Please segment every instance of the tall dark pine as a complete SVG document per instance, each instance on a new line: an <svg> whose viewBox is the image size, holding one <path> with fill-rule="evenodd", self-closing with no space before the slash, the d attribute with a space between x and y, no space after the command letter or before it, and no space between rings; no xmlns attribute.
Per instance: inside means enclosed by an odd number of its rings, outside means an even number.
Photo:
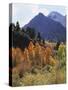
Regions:
<svg viewBox="0 0 68 90"><path fill-rule="evenodd" d="M27 36L28 34L31 39L35 39L36 33L35 34L35 29L33 28L27 27L26 30Z"/></svg>
<svg viewBox="0 0 68 90"><path fill-rule="evenodd" d="M41 36L40 32L38 32L37 39L40 43L41 41Z"/></svg>
<svg viewBox="0 0 68 90"><path fill-rule="evenodd" d="M16 31L19 31L20 30L20 26L18 20L16 23Z"/></svg>
<svg viewBox="0 0 68 90"><path fill-rule="evenodd" d="M9 30L10 32L15 30L15 24L14 23L10 23L9 28Z"/></svg>

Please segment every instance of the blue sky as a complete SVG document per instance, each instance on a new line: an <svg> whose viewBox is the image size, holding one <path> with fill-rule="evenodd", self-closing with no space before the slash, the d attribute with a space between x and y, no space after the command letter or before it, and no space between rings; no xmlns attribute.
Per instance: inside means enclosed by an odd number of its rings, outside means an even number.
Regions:
<svg viewBox="0 0 68 90"><path fill-rule="evenodd" d="M44 14L46 17L50 12L55 11L56 11L62 14L63 15L65 15L66 14L65 7L61 6L57 6L53 5L54 6L49 5L45 5L35 4L27 4L19 3L15 3L13 4L12 5L12 22L15 23L18 21L19 21L20 25L20 26L24 26L26 24L35 16L40 12Z"/></svg>

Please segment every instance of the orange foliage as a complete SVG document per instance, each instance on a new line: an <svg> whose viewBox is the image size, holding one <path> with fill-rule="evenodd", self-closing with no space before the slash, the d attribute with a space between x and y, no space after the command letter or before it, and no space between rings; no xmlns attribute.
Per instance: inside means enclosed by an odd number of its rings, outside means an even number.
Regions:
<svg viewBox="0 0 68 90"><path fill-rule="evenodd" d="M31 63L27 61L23 61L22 63L18 64L17 68L18 66L18 71L22 73L27 71L31 69Z"/></svg>
<svg viewBox="0 0 68 90"><path fill-rule="evenodd" d="M30 55L34 58L35 56L34 46L32 42L32 40L29 44L28 48L29 54Z"/></svg>
<svg viewBox="0 0 68 90"><path fill-rule="evenodd" d="M24 62L24 53L20 48L16 48L16 63L18 64L22 62L23 60Z"/></svg>
<svg viewBox="0 0 68 90"><path fill-rule="evenodd" d="M48 46L45 50L45 51L46 63L49 64L50 60L49 59L52 54L52 49L49 47Z"/></svg>
<svg viewBox="0 0 68 90"><path fill-rule="evenodd" d="M23 52L20 48L12 48L12 60L15 60L17 65L16 64L16 68L21 75L25 72L31 70L32 64L33 62L33 65L41 65L42 66L48 64L55 64L55 62L53 58L50 59L50 58L52 54L52 48L49 46L46 47L46 48L42 46L41 46L37 41L35 45L33 45L32 40L29 44L28 48L25 48ZM11 56L11 53L10 54Z"/></svg>
<svg viewBox="0 0 68 90"><path fill-rule="evenodd" d="M27 48L25 48L24 53L24 59L28 61L29 61L29 53Z"/></svg>
<svg viewBox="0 0 68 90"><path fill-rule="evenodd" d="M41 51L40 55L41 59L41 64L47 65L46 64L46 59L45 48L43 47L41 47Z"/></svg>
<svg viewBox="0 0 68 90"><path fill-rule="evenodd" d="M12 52L11 56L12 54L12 60L15 60L16 58L16 49L14 48L13 47L11 52Z"/></svg>
<svg viewBox="0 0 68 90"><path fill-rule="evenodd" d="M36 42L34 50L35 52L35 62L34 60L35 64L36 64L40 65L41 63L41 47L38 42Z"/></svg>

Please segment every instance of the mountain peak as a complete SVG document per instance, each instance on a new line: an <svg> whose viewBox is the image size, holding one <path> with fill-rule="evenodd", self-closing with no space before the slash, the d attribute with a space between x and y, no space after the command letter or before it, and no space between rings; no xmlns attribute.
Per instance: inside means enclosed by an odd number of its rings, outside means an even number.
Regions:
<svg viewBox="0 0 68 90"><path fill-rule="evenodd" d="M40 11L39 14L39 15L43 15Z"/></svg>
<svg viewBox="0 0 68 90"><path fill-rule="evenodd" d="M40 12L39 13L38 15L40 16L44 16L44 14Z"/></svg>
<svg viewBox="0 0 68 90"><path fill-rule="evenodd" d="M54 16L58 15L63 16L63 15L55 11L53 11L47 16Z"/></svg>
<svg viewBox="0 0 68 90"><path fill-rule="evenodd" d="M66 21L65 16L64 16L61 14L57 12L54 11L52 12L47 16L50 18L55 21L61 23L65 28L66 26Z"/></svg>

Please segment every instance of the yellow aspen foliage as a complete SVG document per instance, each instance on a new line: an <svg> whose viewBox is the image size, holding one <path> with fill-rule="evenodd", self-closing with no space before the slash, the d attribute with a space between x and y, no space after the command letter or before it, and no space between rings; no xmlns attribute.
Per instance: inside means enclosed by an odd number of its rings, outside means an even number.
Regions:
<svg viewBox="0 0 68 90"><path fill-rule="evenodd" d="M58 51L58 56L62 59L64 55L66 52L65 48L66 48L64 44L60 44Z"/></svg>
<svg viewBox="0 0 68 90"><path fill-rule="evenodd" d="M53 66L56 65L56 61L51 55L49 64Z"/></svg>

